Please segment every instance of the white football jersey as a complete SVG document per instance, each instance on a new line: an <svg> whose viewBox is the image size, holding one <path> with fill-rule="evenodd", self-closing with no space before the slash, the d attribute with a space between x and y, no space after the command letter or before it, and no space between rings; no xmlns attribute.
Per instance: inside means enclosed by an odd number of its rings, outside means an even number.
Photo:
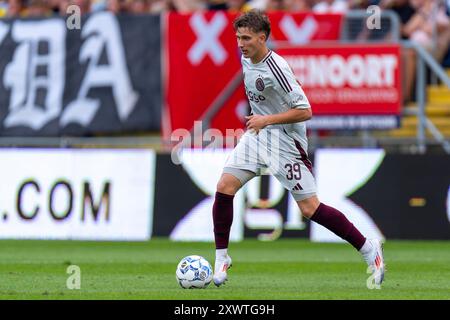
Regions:
<svg viewBox="0 0 450 320"><path fill-rule="evenodd" d="M241 61L243 67L243 71L245 88L251 109L253 114L266 115L285 112L293 108L310 108L310 104L299 83L296 79L286 60L273 51L269 50L268 54L257 64L252 63L250 59L242 56ZM307 150L306 126L304 122L289 124L279 124L266 127L270 129L278 127L289 136L300 142L304 150Z"/></svg>

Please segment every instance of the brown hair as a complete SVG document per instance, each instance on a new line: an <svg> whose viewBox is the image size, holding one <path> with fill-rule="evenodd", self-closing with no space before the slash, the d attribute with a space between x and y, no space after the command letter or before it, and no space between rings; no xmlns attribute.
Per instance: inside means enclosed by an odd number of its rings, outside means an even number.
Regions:
<svg viewBox="0 0 450 320"><path fill-rule="evenodd" d="M236 31L239 28L248 28L254 32L258 33L263 31L266 36L266 40L268 39L271 31L271 27L270 22L267 16L262 12L258 10L252 10L248 12L241 15L234 20L233 26Z"/></svg>

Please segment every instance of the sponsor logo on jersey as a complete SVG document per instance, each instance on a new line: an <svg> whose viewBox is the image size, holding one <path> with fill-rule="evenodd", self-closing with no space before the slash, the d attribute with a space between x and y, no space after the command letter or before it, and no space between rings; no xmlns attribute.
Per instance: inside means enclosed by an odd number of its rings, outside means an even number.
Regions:
<svg viewBox="0 0 450 320"><path fill-rule="evenodd" d="M266 99L263 95L255 93L249 90L247 92L248 99L253 102L259 103L260 101L264 101Z"/></svg>
<svg viewBox="0 0 450 320"><path fill-rule="evenodd" d="M255 82L255 86L258 91L263 91L265 87L265 86L264 82L262 78L257 78Z"/></svg>
<svg viewBox="0 0 450 320"><path fill-rule="evenodd" d="M258 103L261 101L264 101L266 99L263 95L256 93L255 93L250 90L249 91L246 85L245 88L246 94L249 100L250 101Z"/></svg>

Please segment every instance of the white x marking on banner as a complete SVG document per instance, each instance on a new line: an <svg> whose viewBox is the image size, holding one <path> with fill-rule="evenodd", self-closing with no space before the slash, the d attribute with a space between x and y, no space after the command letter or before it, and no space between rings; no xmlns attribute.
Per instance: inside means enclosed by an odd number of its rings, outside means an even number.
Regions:
<svg viewBox="0 0 450 320"><path fill-rule="evenodd" d="M306 17L299 27L291 15L284 15L280 23L280 27L288 39L292 44L304 44L309 42L317 31L319 27L317 21L311 16Z"/></svg>
<svg viewBox="0 0 450 320"><path fill-rule="evenodd" d="M227 20L225 16L222 12L217 12L209 23L205 20L204 16L200 13L193 14L190 20L190 26L196 35L197 39L188 52L188 58L193 65L198 65L204 59L206 55L210 56L215 65L221 65L227 59L227 53L220 42L219 37L227 25Z"/></svg>

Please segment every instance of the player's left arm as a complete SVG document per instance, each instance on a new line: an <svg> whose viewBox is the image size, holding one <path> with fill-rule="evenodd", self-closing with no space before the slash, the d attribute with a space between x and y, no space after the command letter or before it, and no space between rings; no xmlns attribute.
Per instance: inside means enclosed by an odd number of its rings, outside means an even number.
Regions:
<svg viewBox="0 0 450 320"><path fill-rule="evenodd" d="M246 117L247 121L246 126L247 124L248 129L258 131L269 125L278 124L286 124L295 123L299 122L306 121L312 118L311 108L294 108L287 111L281 113L269 115L251 115Z"/></svg>

